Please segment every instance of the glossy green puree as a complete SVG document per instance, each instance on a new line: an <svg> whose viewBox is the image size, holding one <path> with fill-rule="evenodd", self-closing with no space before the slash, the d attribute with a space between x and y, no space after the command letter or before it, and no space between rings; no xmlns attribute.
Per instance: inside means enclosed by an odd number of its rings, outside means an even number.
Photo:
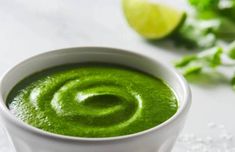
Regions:
<svg viewBox="0 0 235 152"><path fill-rule="evenodd" d="M65 135L84 137L107 137L125 135L142 131L153 127L165 121L175 114L178 107L177 100L172 90L164 82L157 78L139 71L125 67L103 64L98 64L89 64L66 65L45 70L32 75L26 78L17 84L10 93L7 99L7 104L11 112L23 121L33 126L49 132Z"/></svg>

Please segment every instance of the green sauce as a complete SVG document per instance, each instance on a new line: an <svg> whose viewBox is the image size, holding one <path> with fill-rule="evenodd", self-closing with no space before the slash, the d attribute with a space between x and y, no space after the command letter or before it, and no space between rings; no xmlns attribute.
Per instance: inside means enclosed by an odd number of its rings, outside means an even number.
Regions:
<svg viewBox="0 0 235 152"><path fill-rule="evenodd" d="M167 120L176 113L178 106L177 100L172 90L164 82L157 78L142 72L129 68L113 65L91 63L89 64L65 65L48 69L34 74L26 78L17 84L12 90L8 96L7 103L9 110L17 117L21 120L37 128L50 132L64 135L84 137L110 137L130 134L142 131L156 126Z"/></svg>

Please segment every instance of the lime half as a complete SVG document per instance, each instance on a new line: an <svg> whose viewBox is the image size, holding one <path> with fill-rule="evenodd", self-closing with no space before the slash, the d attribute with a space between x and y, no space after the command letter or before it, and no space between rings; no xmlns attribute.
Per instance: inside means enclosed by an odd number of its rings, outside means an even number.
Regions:
<svg viewBox="0 0 235 152"><path fill-rule="evenodd" d="M169 35L175 31L184 21L186 17L186 13L184 11L178 10L169 6L162 4L158 3L154 3L148 0L123 0L122 2L123 6L124 14L130 26L141 35L146 38L149 39L160 39L165 37Z"/></svg>

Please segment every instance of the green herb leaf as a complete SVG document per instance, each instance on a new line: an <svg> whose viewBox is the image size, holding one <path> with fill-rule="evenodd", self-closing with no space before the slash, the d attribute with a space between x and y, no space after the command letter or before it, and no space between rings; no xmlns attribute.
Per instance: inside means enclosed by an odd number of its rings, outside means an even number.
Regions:
<svg viewBox="0 0 235 152"><path fill-rule="evenodd" d="M212 47L216 42L216 36L214 32L212 31L216 31L219 27L220 23L216 20L202 20L190 18L187 18L184 24L173 37L173 39L177 44L181 43L180 44L186 45L186 47L195 48L205 48Z"/></svg>
<svg viewBox="0 0 235 152"><path fill-rule="evenodd" d="M189 75L194 74L200 73L203 67L201 66L203 65L189 65L191 66L187 66L187 67L183 69L182 74L185 76Z"/></svg>
<svg viewBox="0 0 235 152"><path fill-rule="evenodd" d="M194 73L200 73L203 69L207 68L208 69L212 69L218 67L220 64L221 66L221 56L223 52L222 48L218 47L216 47L204 51L198 54L194 55L186 56L179 60L180 61L175 62L175 66L181 71L183 75L186 75Z"/></svg>
<svg viewBox="0 0 235 152"><path fill-rule="evenodd" d="M193 6L197 8L199 10L204 11L210 9L216 9L218 8L219 0L189 0L189 3Z"/></svg>
<svg viewBox="0 0 235 152"><path fill-rule="evenodd" d="M235 91L235 75L234 75L231 81L232 86Z"/></svg>
<svg viewBox="0 0 235 152"><path fill-rule="evenodd" d="M190 56L186 56L179 60L180 61L175 62L175 66L178 67L183 67L190 63L192 61L197 59L197 56L195 55L188 55Z"/></svg>
<svg viewBox="0 0 235 152"><path fill-rule="evenodd" d="M184 76L188 76L189 75L194 76L194 74L202 74L202 75L209 71L210 72L217 72L219 73L220 72L215 70L217 70L217 67L225 67L227 66L228 68L235 67L235 41L229 45L229 49L227 50L224 49L220 47L216 47L209 49L203 51L197 54L192 55L188 56L185 56L176 62L175 61L175 66ZM235 73L231 81L234 91L235 89Z"/></svg>
<svg viewBox="0 0 235 152"><path fill-rule="evenodd" d="M235 59L235 41L233 42L229 45L229 47L227 53L230 58Z"/></svg>
<svg viewBox="0 0 235 152"><path fill-rule="evenodd" d="M209 63L210 61L210 66L212 67L216 67L220 65L221 63L221 56L223 52L222 48L218 47L217 49L216 47L215 53L214 51L212 55L211 53L211 57Z"/></svg>
<svg viewBox="0 0 235 152"><path fill-rule="evenodd" d="M218 18L214 20L216 20L218 24L216 28L215 27L213 33L215 34L217 38L227 41L231 41L230 42L234 40L235 38L235 23L234 21L229 19L225 17L216 17Z"/></svg>
<svg viewBox="0 0 235 152"><path fill-rule="evenodd" d="M171 38L175 43L176 45L180 45L189 48L195 48L202 49L209 48L217 44L218 41L221 40L229 42L233 41L235 37L235 0L188 0L191 5L196 10L194 14L188 14L185 22Z"/></svg>

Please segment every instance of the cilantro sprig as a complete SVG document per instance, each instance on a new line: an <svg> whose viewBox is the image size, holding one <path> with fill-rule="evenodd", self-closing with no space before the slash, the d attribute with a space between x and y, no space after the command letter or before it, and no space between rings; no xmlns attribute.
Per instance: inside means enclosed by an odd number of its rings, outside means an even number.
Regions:
<svg viewBox="0 0 235 152"><path fill-rule="evenodd" d="M235 91L235 76L234 76L231 81L232 86Z"/></svg>
<svg viewBox="0 0 235 152"><path fill-rule="evenodd" d="M188 11L187 18L182 26L178 30L171 38L175 44L184 46L190 48L195 48L200 49L205 48L209 48L215 45L220 41L225 41L229 43L234 40L235 36L235 0L188 0L191 6L193 14Z"/></svg>
<svg viewBox="0 0 235 152"><path fill-rule="evenodd" d="M235 41L232 43L231 43L227 49L222 47L214 47L203 51L197 54L196 54L185 56L179 60L175 62L175 67L185 76L196 74L200 74L206 71L215 71L220 67L235 67ZM231 81L233 87L235 90L235 73Z"/></svg>
<svg viewBox="0 0 235 152"><path fill-rule="evenodd" d="M234 20L235 18L235 0L188 0L191 5L197 11L197 15L198 17L206 19L211 18L217 18L218 16L223 17L225 17L231 20Z"/></svg>

